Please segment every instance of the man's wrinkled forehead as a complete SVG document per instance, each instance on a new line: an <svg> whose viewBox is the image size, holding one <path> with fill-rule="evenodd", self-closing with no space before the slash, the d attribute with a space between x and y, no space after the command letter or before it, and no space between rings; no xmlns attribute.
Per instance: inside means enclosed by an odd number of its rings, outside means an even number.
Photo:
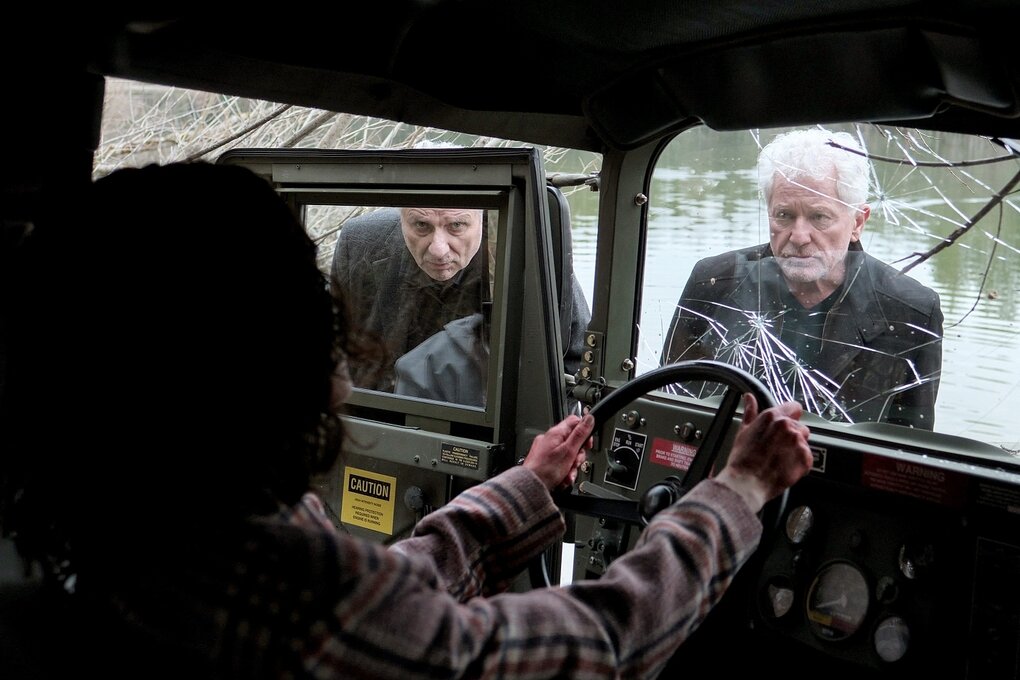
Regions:
<svg viewBox="0 0 1020 680"><path fill-rule="evenodd" d="M481 210L475 209L445 208L423 208L415 207L401 209L401 217L405 222L410 223L426 222L443 224L454 223L481 224Z"/></svg>
<svg viewBox="0 0 1020 680"><path fill-rule="evenodd" d="M772 209L786 205L792 200L803 200L812 205L836 203L850 213L855 214L861 212L861 207L846 202L842 197L838 170L833 164L826 171L809 173L804 171L794 171L790 169L777 170L767 200L767 206Z"/></svg>

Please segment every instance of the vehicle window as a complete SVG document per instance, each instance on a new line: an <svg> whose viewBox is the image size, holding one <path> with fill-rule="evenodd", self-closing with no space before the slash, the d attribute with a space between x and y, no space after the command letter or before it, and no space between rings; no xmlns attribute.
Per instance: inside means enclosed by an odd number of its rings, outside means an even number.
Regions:
<svg viewBox="0 0 1020 680"><path fill-rule="evenodd" d="M329 272L331 282L344 294L354 319L379 337L389 351L385 366L353 375L356 387L476 407L485 407L489 356L489 337L499 219L499 210L442 205L393 207L317 205L305 205L305 226L319 245L319 263Z"/></svg>
<svg viewBox="0 0 1020 680"><path fill-rule="evenodd" d="M416 149L448 146L469 147L534 146L519 142L471 135L378 119L212 93L107 78L101 143L95 155L94 176L99 177L121 167L189 160L214 161L233 148L386 149ZM595 219L598 195L582 183L566 181L561 187L570 207L574 236L573 267L588 307L592 299L595 247ZM363 223L370 212L388 210L395 214L399 207L302 204L305 225L318 246L318 264L324 273L332 274L338 239L346 222ZM547 175L584 177L596 174L600 160L597 154L549 147L542 149ZM462 312L473 311L460 317L472 337L484 330L468 319L492 299L492 270L488 271L488 288L477 287L470 303L464 299L452 305L445 299L434 303L444 311L434 317L442 322L436 332ZM351 270L365 275L377 267L382 254L365 250ZM486 265L494 266L497 210L484 212L491 257ZM367 381L364 386L398 392L392 364L380 383ZM470 406L480 406L473 395L450 397L446 391L439 400ZM383 308L362 305L366 318L381 319ZM394 360L412 347L400 346L393 353ZM431 329L422 327L414 335L420 340Z"/></svg>
<svg viewBox="0 0 1020 680"><path fill-rule="evenodd" d="M680 359L713 358L748 368L780 397L798 399L808 410L836 423L885 422L939 431L1015 448L1018 438L1011 407L1020 393L1018 312L1020 217L1012 192L1020 163L1001 140L869 125L844 125L825 128L848 133L845 156L858 146L867 156L867 193L863 200L847 197L824 176L782 171L790 155L774 160L770 203L760 194L759 152L786 129L718 133L701 127L681 134L665 148L655 168L650 194L638 347L638 373ZM711 395L711 386L683 385L676 392L697 398ZM837 270L841 260L844 277L823 274Z"/></svg>

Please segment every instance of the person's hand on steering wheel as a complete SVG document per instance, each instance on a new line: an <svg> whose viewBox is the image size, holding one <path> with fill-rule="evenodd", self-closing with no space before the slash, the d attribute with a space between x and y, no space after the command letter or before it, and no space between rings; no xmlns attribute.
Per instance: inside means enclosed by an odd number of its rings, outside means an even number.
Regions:
<svg viewBox="0 0 1020 680"><path fill-rule="evenodd" d="M806 474L812 467L812 456L808 444L809 428L799 422L803 408L796 402L786 402L759 413L757 402L753 395L745 393L743 418L725 467L716 475L716 480L728 486L742 496L752 511L758 512L768 500L776 497Z"/></svg>
<svg viewBox="0 0 1020 680"><path fill-rule="evenodd" d="M531 470L537 475L550 491L570 487L575 481L579 467L584 461L586 457L585 449L591 447L591 435L594 425L594 418L587 413L583 418L573 415L567 417L544 433L535 438L522 465Z"/></svg>

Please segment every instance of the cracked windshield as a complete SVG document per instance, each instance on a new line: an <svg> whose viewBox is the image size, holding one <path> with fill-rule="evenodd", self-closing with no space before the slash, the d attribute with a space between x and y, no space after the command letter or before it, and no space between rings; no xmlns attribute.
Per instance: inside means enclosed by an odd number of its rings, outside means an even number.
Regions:
<svg viewBox="0 0 1020 680"><path fill-rule="evenodd" d="M779 399L795 399L826 420L847 423L885 422L976 439L1015 452L1020 445L1014 407L1020 397L1018 298L1020 287L1020 221L1014 188L1020 177L1020 163L1006 140L867 125L724 133L697 128L677 136L660 157L652 179L639 336L638 373L672 361L707 358L738 365L761 379ZM679 395L710 397L714 386L688 383L671 387Z"/></svg>
<svg viewBox="0 0 1020 680"><path fill-rule="evenodd" d="M652 175L636 360L638 374L675 359L713 358L739 365L759 377L780 398L794 398L823 419L841 423L888 423L964 437L1020 454L1020 430L1013 409L1020 399L1020 218L1015 190L1020 172L1012 141L864 124L834 125L806 132L780 129L724 132L695 128L682 133L665 148ZM424 146L521 146L525 144L254 100L112 80L108 86L102 145L96 155L96 176L121 166L189 159L213 160L230 147L417 148ZM592 306L599 194L582 185L563 189L570 204L575 272L588 305ZM340 226L358 212L308 211L306 226L319 243L322 270L331 271ZM543 147L547 175L589 175L599 170L598 154ZM675 385L678 394L712 398L711 385Z"/></svg>

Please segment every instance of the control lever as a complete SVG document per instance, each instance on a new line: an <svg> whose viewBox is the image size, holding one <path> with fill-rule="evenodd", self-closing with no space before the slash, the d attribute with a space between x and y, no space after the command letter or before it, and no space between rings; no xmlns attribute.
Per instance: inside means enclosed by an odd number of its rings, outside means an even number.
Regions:
<svg viewBox="0 0 1020 680"><path fill-rule="evenodd" d="M581 481L578 485L578 490L581 494L593 496L606 499L615 499L630 502L634 502L622 495L588 481Z"/></svg>
<svg viewBox="0 0 1020 680"><path fill-rule="evenodd" d="M636 525L647 525L654 515L673 504L688 492L678 477L670 476L648 488L639 501L634 501L601 486L585 481L578 483L577 494L559 492L554 495L555 501L560 508L591 516L617 520Z"/></svg>
<svg viewBox="0 0 1020 680"><path fill-rule="evenodd" d="M592 517L615 520L636 525L640 525L642 521L638 511L638 504L633 500L602 487L587 481L581 481L577 487L577 494L566 491L553 492L554 500L561 509Z"/></svg>

